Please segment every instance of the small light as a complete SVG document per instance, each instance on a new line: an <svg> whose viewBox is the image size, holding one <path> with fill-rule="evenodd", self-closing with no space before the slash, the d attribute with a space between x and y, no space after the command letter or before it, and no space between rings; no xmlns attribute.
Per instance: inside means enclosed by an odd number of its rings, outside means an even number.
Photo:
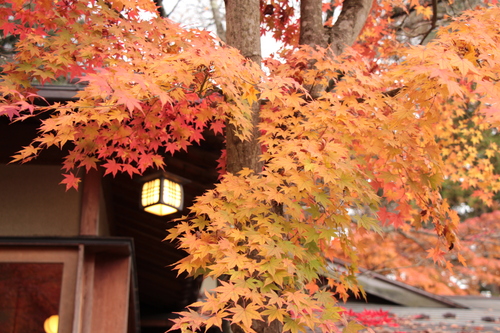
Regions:
<svg viewBox="0 0 500 333"><path fill-rule="evenodd" d="M51 316L45 320L44 325L44 329L46 333L56 333L58 332L58 328L59 316L57 315L53 315Z"/></svg>
<svg viewBox="0 0 500 333"><path fill-rule="evenodd" d="M142 195L141 204L143 209L148 212L156 215L163 216L177 212L183 209L183 188L180 182L175 181L181 178L165 173L161 173L152 177L148 177L145 181L142 187Z"/></svg>

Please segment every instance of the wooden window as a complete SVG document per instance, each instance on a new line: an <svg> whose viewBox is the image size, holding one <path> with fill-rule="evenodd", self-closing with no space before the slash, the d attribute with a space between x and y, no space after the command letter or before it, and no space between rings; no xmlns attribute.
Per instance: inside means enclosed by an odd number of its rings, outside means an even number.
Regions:
<svg viewBox="0 0 500 333"><path fill-rule="evenodd" d="M138 331L138 308L133 260L133 246L130 239L110 238L17 238L0 238L0 305L0 331L12 333L44 333L43 322L52 315L59 314L59 332L85 333L98 332L110 332L125 333Z"/></svg>
<svg viewBox="0 0 500 333"><path fill-rule="evenodd" d="M43 323L50 315L58 314L60 318L59 327L59 332L72 332L73 312L78 256L77 248L17 247L6 247L0 246L0 278L2 282L0 288L0 294L2 298L0 302L0 327L6 328L6 332L18 333L31 332L44 332Z"/></svg>

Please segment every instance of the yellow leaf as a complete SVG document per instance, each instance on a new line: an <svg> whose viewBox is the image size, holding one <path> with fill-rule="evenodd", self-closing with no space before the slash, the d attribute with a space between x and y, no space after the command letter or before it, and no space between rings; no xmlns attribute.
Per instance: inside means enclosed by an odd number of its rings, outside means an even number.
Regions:
<svg viewBox="0 0 500 333"><path fill-rule="evenodd" d="M251 330L252 320L262 320L261 314L259 313L260 307L252 303L251 303L243 307L238 304L233 308L228 310L233 313L232 322L239 324L242 328L246 330Z"/></svg>
<svg viewBox="0 0 500 333"><path fill-rule="evenodd" d="M428 6L417 5L415 9L417 13L418 14L422 15L425 19L429 19L432 15L432 8Z"/></svg>
<svg viewBox="0 0 500 333"><path fill-rule="evenodd" d="M262 312L262 315L267 316L268 316L268 322L272 322L273 320L277 320L282 323L284 319L284 315L286 315L286 311L283 309L279 308L275 306L268 306L267 309Z"/></svg>

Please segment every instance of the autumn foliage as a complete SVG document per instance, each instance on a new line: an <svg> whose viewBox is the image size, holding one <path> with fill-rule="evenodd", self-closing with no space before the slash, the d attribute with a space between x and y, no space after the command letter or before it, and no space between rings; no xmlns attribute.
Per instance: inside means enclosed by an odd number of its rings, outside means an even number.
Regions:
<svg viewBox="0 0 500 333"><path fill-rule="evenodd" d="M283 331L299 332L309 328L329 332L337 331L343 317L337 300L346 298L348 289L359 295L354 276L360 261L365 265L389 259L413 249L393 247L404 242L377 236L389 228L396 231L394 238L424 234L426 257L451 269L452 260L464 263L474 250L465 246L474 223L463 224L439 191L444 179L456 181L489 204L500 185L492 160L498 153L494 145L479 155L476 147L482 140L482 132L495 130L499 122L500 9L493 7L465 13L439 30L437 38L424 46L407 46L395 39L386 13L397 7L410 9L412 5L392 0L375 4L356 45L335 56L328 48L297 45L297 25L285 0L269 2L273 7L262 6L263 31L268 30L289 45L280 52L279 59L270 58L264 62L269 74L205 31L185 30L167 19L145 19L139 13L156 11L149 1L8 1L0 7L0 27L5 35L18 35L15 60L4 65L0 90L0 114L16 121L35 115L42 115L39 136L13 158L17 161L28 161L51 145L69 149L64 165L66 187L77 187L80 170L102 167L106 174L139 174L151 167L164 168L162 154L185 150L209 131L222 136L227 124L233 125L240 140L247 140L252 132L251 105L260 103L260 134L262 172L244 169L237 174L227 173L216 187L197 199L190 214L176 223L167 239L178 243L188 254L175 268L192 276L207 276L219 280L219 286L176 319L174 328L190 331L222 325L225 320L247 332L258 330L258 323L277 323ZM61 76L81 79L85 84L76 101L41 107L34 84L43 84ZM351 264L342 271L333 270L329 260L339 257L348 258ZM389 251L370 256L385 241L390 241ZM347 333L360 326L354 322L345 322Z"/></svg>
<svg viewBox="0 0 500 333"><path fill-rule="evenodd" d="M460 251L447 251L437 266L433 264L430 248L436 241L436 234L427 226L417 229L409 226L396 230L391 226L384 226L382 235L364 234L356 235L358 247L358 258L361 266L437 294L453 295L478 294L500 284L499 274L500 268L498 235L500 212L496 211L491 213L486 213L480 216L468 219L458 225L456 236L460 243ZM462 266L459 261L467 263Z"/></svg>

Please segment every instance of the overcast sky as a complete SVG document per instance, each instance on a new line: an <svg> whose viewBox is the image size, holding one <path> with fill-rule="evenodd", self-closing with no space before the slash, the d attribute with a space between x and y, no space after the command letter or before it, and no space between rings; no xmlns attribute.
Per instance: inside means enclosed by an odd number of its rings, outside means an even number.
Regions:
<svg viewBox="0 0 500 333"><path fill-rule="evenodd" d="M216 30L212 23L213 22L211 10L209 4L210 0L164 0L164 7L167 14L171 13L169 18L179 23L188 28L197 28L201 29ZM222 4L222 0L215 0L218 2Z"/></svg>

